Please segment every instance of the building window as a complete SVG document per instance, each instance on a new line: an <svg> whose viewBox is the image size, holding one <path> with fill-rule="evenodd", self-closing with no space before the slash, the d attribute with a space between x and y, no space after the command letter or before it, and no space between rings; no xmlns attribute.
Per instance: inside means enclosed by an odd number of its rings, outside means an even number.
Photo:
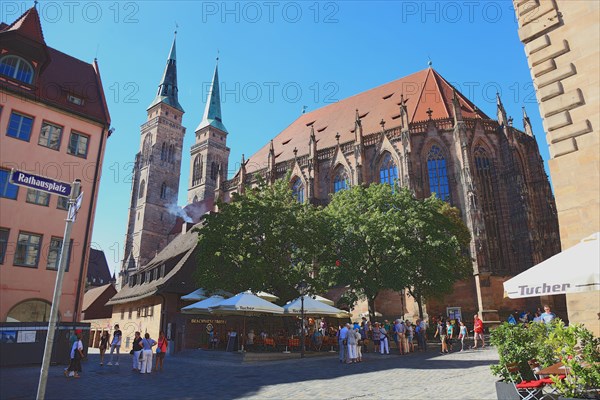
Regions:
<svg viewBox="0 0 600 400"><path fill-rule="evenodd" d="M29 84L33 82L34 71L32 67L28 62L21 58L13 55L8 55L0 58L0 74L1 74L20 81Z"/></svg>
<svg viewBox="0 0 600 400"><path fill-rule="evenodd" d="M145 273L146 277L145 275L145 280L146 282L150 282L151 280L151 273L152 272L148 271Z"/></svg>
<svg viewBox="0 0 600 400"><path fill-rule="evenodd" d="M42 236L35 234L23 232L20 232L18 238L17 246L13 264L20 266L33 267L37 267L39 257L39 253L42 240Z"/></svg>
<svg viewBox="0 0 600 400"><path fill-rule="evenodd" d="M192 185L195 186L201 183L201 179L203 166L202 155L197 155L194 160L193 167L192 181Z"/></svg>
<svg viewBox="0 0 600 400"><path fill-rule="evenodd" d="M84 104L84 100L82 98L72 95L68 95L67 98L68 101L73 104L81 106Z"/></svg>
<svg viewBox="0 0 600 400"><path fill-rule="evenodd" d="M144 197L145 193L145 180L142 180L140 184L139 193L139 198L140 198Z"/></svg>
<svg viewBox="0 0 600 400"><path fill-rule="evenodd" d="M155 268L153 271L153 275L154 275L153 279L155 280L158 279L158 268Z"/></svg>
<svg viewBox="0 0 600 400"><path fill-rule="evenodd" d="M300 203L304 203L305 193L304 194L305 190L302 180L298 177L296 177L292 182L292 192L295 199Z"/></svg>
<svg viewBox="0 0 600 400"><path fill-rule="evenodd" d="M0 228L0 264L3 264L7 249L7 245L9 236L9 229L5 228Z"/></svg>
<svg viewBox="0 0 600 400"><path fill-rule="evenodd" d="M49 193L42 191L34 189L27 189L27 193L26 202L29 203L45 206L49 206L50 195Z"/></svg>
<svg viewBox="0 0 600 400"><path fill-rule="evenodd" d="M397 181L398 177L398 169L391 156L388 152L382 160L379 173L380 173L380 183L386 183L394 187Z"/></svg>
<svg viewBox="0 0 600 400"><path fill-rule="evenodd" d="M153 135L149 134L145 137L144 141L142 153L142 166L148 165L152 160L152 136Z"/></svg>
<svg viewBox="0 0 600 400"><path fill-rule="evenodd" d="M430 194L434 193L442 200L450 202L450 195L447 171L447 166L446 161L441 150L438 146L434 145L431 148L428 154L427 160Z"/></svg>
<svg viewBox="0 0 600 400"><path fill-rule="evenodd" d="M22 302L16 305L8 312L7 321L18 322L45 322L49 321L51 309L51 304L45 301L31 299Z"/></svg>
<svg viewBox="0 0 600 400"><path fill-rule="evenodd" d="M173 163L174 161L174 145L170 145L168 151L168 161L169 163Z"/></svg>
<svg viewBox="0 0 600 400"><path fill-rule="evenodd" d="M123 309L122 308L121 313L120 319L123 320L124 320L125 314L125 309Z"/></svg>
<svg viewBox="0 0 600 400"><path fill-rule="evenodd" d="M57 209L68 210L69 206L69 198L67 197L61 196L57 196L58 200L57 201Z"/></svg>
<svg viewBox="0 0 600 400"><path fill-rule="evenodd" d="M211 178L213 181L217 179L218 170L218 166L216 162L212 162L211 165Z"/></svg>
<svg viewBox="0 0 600 400"><path fill-rule="evenodd" d="M148 317L153 316L153 308L155 308L151 305L152 306L148 306L147 313L147 315Z"/></svg>
<svg viewBox="0 0 600 400"><path fill-rule="evenodd" d="M348 176L346 170L342 167L340 166L337 170L337 171L334 178L334 193L338 192L338 191L347 189L349 186L349 181Z"/></svg>
<svg viewBox="0 0 600 400"><path fill-rule="evenodd" d="M137 318L140 318L141 314L141 307L137 307L136 314L137 314Z"/></svg>
<svg viewBox="0 0 600 400"><path fill-rule="evenodd" d="M166 199L168 195L168 188L166 184L166 183L163 182L162 186L161 184L161 193L160 195L161 199Z"/></svg>
<svg viewBox="0 0 600 400"><path fill-rule="evenodd" d="M165 277L165 266L164 264L160 266L160 277Z"/></svg>
<svg viewBox="0 0 600 400"><path fill-rule="evenodd" d="M12 111L7 130L6 136L15 138L26 141L29 141L30 139L33 123L33 118Z"/></svg>
<svg viewBox="0 0 600 400"><path fill-rule="evenodd" d="M133 310L134 309L130 308L128 310L128 319L132 319Z"/></svg>
<svg viewBox="0 0 600 400"><path fill-rule="evenodd" d="M59 150L62 134L62 127L43 121L38 142L39 145L55 150Z"/></svg>
<svg viewBox="0 0 600 400"><path fill-rule="evenodd" d="M47 262L47 269L52 270L58 270L60 259L60 255L62 248L63 239L59 237L51 237L50 245L48 253ZM67 253L67 258L65 272L69 270L70 260L72 251L73 240L70 240Z"/></svg>
<svg viewBox="0 0 600 400"><path fill-rule="evenodd" d="M89 141L89 136L73 131L72 130L71 134L68 148L66 153L81 157L86 158L87 156Z"/></svg>
<svg viewBox="0 0 600 400"><path fill-rule="evenodd" d="M166 142L163 142L161 150L161 161L166 161L167 159L167 146Z"/></svg>
<svg viewBox="0 0 600 400"><path fill-rule="evenodd" d="M0 197L12 199L16 200L18 195L18 191L19 187L11 183L10 182L10 171L4 169L0 169Z"/></svg>

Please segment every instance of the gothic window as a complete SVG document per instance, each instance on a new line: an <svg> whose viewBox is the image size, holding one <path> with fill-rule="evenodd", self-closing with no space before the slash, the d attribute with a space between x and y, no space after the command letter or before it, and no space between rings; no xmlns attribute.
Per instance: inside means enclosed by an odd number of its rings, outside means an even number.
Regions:
<svg viewBox="0 0 600 400"><path fill-rule="evenodd" d="M303 203L304 203L305 193L305 189L304 185L302 181L299 177L296 177L292 182L292 192L294 197L298 202Z"/></svg>
<svg viewBox="0 0 600 400"><path fill-rule="evenodd" d="M194 203L198 202L198 197L196 194L193 199L193 203Z"/></svg>
<svg viewBox="0 0 600 400"><path fill-rule="evenodd" d="M166 142L163 142L161 150L161 161L166 161L167 159L167 146Z"/></svg>
<svg viewBox="0 0 600 400"><path fill-rule="evenodd" d="M163 184L161 186L161 193L160 195L161 199L166 199L168 195L168 188L165 182L163 182Z"/></svg>
<svg viewBox="0 0 600 400"><path fill-rule="evenodd" d="M447 163L441 150L437 145L433 145L430 150L427 157L427 163L430 194L436 193L437 197L445 201L450 202L450 195L447 171Z"/></svg>
<svg viewBox="0 0 600 400"><path fill-rule="evenodd" d="M217 179L218 169L218 165L216 162L212 162L211 165L211 178L212 180L216 180Z"/></svg>
<svg viewBox="0 0 600 400"><path fill-rule="evenodd" d="M169 147L168 154L168 161L169 163L173 163L174 161L174 145L170 145Z"/></svg>
<svg viewBox="0 0 600 400"><path fill-rule="evenodd" d="M139 191L139 198L140 198L144 197L145 193L145 180L142 180L140 184Z"/></svg>
<svg viewBox="0 0 600 400"><path fill-rule="evenodd" d="M380 183L386 183L394 187L394 186L398 179L398 169L392 158L390 153L386 153L382 160L379 173L380 175Z"/></svg>
<svg viewBox="0 0 600 400"><path fill-rule="evenodd" d="M344 167L340 166L336 171L333 188L334 193L338 192L338 191L347 189L349 186L349 180L348 175Z"/></svg>
<svg viewBox="0 0 600 400"><path fill-rule="evenodd" d="M193 166L192 181L192 185L194 186L199 185L201 181L203 164L202 159L202 155L197 155L194 160Z"/></svg>
<svg viewBox="0 0 600 400"><path fill-rule="evenodd" d="M149 164L151 160L152 146L152 139L150 134L149 133L144 140L143 148L142 153L142 166L148 165Z"/></svg>
<svg viewBox="0 0 600 400"><path fill-rule="evenodd" d="M0 74L4 75L28 84L31 84L33 80L34 71L32 67L28 62L21 58L13 55L8 55L0 58Z"/></svg>
<svg viewBox="0 0 600 400"><path fill-rule="evenodd" d="M495 189L495 173L492 162L489 157L486 151L482 146L477 146L473 154L478 185L480 204L483 213L487 238L487 244L489 252L489 263L493 270L495 266L502 265L501 253L499 244L501 239L499 228L499 222L498 213L495 200L497 193Z"/></svg>

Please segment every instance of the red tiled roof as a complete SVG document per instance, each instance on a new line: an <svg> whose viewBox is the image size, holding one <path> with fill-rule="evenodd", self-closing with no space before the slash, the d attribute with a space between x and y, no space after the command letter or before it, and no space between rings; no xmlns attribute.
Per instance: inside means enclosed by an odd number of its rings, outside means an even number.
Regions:
<svg viewBox="0 0 600 400"><path fill-rule="evenodd" d="M407 104L410 123L428 119L427 109L432 109L432 119L453 118L452 109L452 102L454 87L431 67L397 80L380 86L326 106L301 116L274 138L273 143L278 162L293 159L293 149L297 147L299 156L307 154L311 125L314 127L319 149L336 146L336 133L340 133L340 144L354 139L355 117L357 109L360 113L364 135L381 130L380 121L384 118L387 129L399 125L400 99L402 94ZM249 159L246 169L250 173L267 166L269 142ZM490 118L478 109L464 96L457 91L457 93L464 118Z"/></svg>
<svg viewBox="0 0 600 400"><path fill-rule="evenodd" d="M35 8L31 8L11 25L4 25L0 30L0 39L4 39L4 35L17 38L10 42L9 51L18 54L22 49L19 43L33 40L37 42L36 46L44 50L47 58L44 62L43 68L38 66L32 85L25 85L20 82L8 79L0 75L0 86L4 88L64 109L107 125L110 125L110 117L107 106L96 61L92 65L47 46L44 41L38 14ZM78 105L67 100L69 94L83 99L83 105Z"/></svg>
<svg viewBox="0 0 600 400"><path fill-rule="evenodd" d="M29 9L3 31L18 31L21 35L40 43L45 44L45 42L39 17L36 7L33 7Z"/></svg>

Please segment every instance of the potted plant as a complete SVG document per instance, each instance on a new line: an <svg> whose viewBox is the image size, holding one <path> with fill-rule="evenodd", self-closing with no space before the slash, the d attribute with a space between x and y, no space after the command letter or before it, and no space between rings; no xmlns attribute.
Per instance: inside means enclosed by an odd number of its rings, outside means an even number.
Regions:
<svg viewBox="0 0 600 400"><path fill-rule="evenodd" d="M522 324L512 325L506 322L491 331L490 339L491 344L496 347L499 355L499 363L491 366L492 373L500 378L496 383L496 389L498 400L519 400L520 398L514 386L513 381L519 381L521 377L515 376L510 376L505 366L510 363L518 363L521 374L523 379L530 380L535 378L528 364L529 360L536 359L542 364L547 365L553 363L554 353L550 345L546 340L547 336L547 328L542 324L536 323L525 325Z"/></svg>
<svg viewBox="0 0 600 400"><path fill-rule="evenodd" d="M553 323L548 336L547 342L551 344L555 354L562 362L566 368L567 376L563 379L553 378L553 385L560 394L559 399L600 399L600 338L594 337L592 333L581 325L564 326L561 322Z"/></svg>

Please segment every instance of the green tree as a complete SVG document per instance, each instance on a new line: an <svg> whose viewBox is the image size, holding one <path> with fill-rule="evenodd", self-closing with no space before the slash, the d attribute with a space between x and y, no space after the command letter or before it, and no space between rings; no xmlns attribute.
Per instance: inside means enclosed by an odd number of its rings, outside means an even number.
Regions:
<svg viewBox="0 0 600 400"><path fill-rule="evenodd" d="M254 291L266 291L279 296L282 300L292 298L297 295L296 285L303 280L309 283L313 288L318 289L318 282L314 278L313 264L323 249L319 244L321 221L318 217L319 210L307 204L301 204L295 199L289 186L289 179L282 179L269 186L262 180L256 188L247 190L245 194L236 196L230 203L219 203L219 212L207 215L204 226L199 230L199 240L198 265L195 275L198 284L207 290L224 289L234 292L238 292L250 289Z"/></svg>
<svg viewBox="0 0 600 400"><path fill-rule="evenodd" d="M374 300L381 291L387 289L399 291L405 288L408 283L406 269L410 246L405 230L408 220L408 215L405 211L413 206L414 201L409 191L397 189L393 190L389 185L373 184L367 187L354 186L346 190L340 191L333 195L330 203L324 210L323 215L329 221L327 225L331 232L331 250L326 254L330 258L320 266L319 276L328 285L349 285L350 289L344 294L344 299L351 308L358 300L367 299L370 316L372 320L375 312Z"/></svg>
<svg viewBox="0 0 600 400"><path fill-rule="evenodd" d="M459 210L451 206L433 195L428 198L418 202L410 209L411 215L407 228L407 233L411 238L411 257L408 270L408 292L417 302L419 309L419 316L423 319L423 302L428 299L437 298L451 292L455 282L468 277L472 270L472 262L468 254L468 248L471 237L469 230L461 219Z"/></svg>

